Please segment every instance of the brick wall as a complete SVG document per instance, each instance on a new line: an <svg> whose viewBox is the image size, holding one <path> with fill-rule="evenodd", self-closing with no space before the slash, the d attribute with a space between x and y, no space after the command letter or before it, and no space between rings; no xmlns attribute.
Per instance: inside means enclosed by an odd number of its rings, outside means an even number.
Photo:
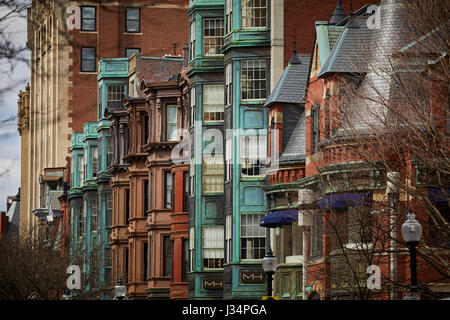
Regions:
<svg viewBox="0 0 450 320"><path fill-rule="evenodd" d="M296 30L297 40L297 53L302 54L311 54L315 29L315 21L329 21L336 7L337 1L335 0L323 0L319 1L315 0L284 0L284 16L285 20L284 37L285 52L284 57L285 64L286 66L292 53L294 30ZM377 0L373 1L365 0L353 0L353 9L357 10L366 4L380 2ZM350 13L350 0L343 0L343 6L347 15Z"/></svg>
<svg viewBox="0 0 450 320"><path fill-rule="evenodd" d="M72 121L68 126L77 132L82 132L84 122L97 121L97 73L80 73L80 61L81 47L97 47L97 61L101 58L110 58L125 57L125 48L140 48L143 56L161 57L165 54L173 54L173 43L177 43L177 54L182 54L182 44L188 42L188 17L186 12L188 7L188 0L176 0L144 1L120 1L120 7L111 5L97 7L97 32L82 32L78 30L70 31L73 38L73 51L71 55L73 59L73 64L69 70L73 72L71 94L71 112ZM127 4L141 4L141 33L125 33L125 22L126 8Z"/></svg>

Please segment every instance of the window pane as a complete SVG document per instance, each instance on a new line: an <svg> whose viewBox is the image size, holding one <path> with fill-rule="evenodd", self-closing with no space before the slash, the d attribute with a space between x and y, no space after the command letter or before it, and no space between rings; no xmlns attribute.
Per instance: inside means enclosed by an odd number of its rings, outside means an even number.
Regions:
<svg viewBox="0 0 450 320"><path fill-rule="evenodd" d="M126 56L127 58L131 57L134 53L140 53L140 49L138 48L127 48L126 51Z"/></svg>
<svg viewBox="0 0 450 320"><path fill-rule="evenodd" d="M82 57L83 61L84 59L88 59L90 60L95 59L95 48L81 48Z"/></svg>
<svg viewBox="0 0 450 320"><path fill-rule="evenodd" d="M172 206L172 174L169 172L165 172L165 208L171 208Z"/></svg>
<svg viewBox="0 0 450 320"><path fill-rule="evenodd" d="M95 72L96 70L96 65L95 48L81 48L81 71L84 72Z"/></svg>
<svg viewBox="0 0 450 320"><path fill-rule="evenodd" d="M94 7L82 7L82 17L85 18L95 18L96 16L96 8Z"/></svg>
<svg viewBox="0 0 450 320"><path fill-rule="evenodd" d="M259 226L259 221L265 214L241 214L241 259L262 259L265 254L265 228Z"/></svg>
<svg viewBox="0 0 450 320"><path fill-rule="evenodd" d="M139 32L140 30L140 17L139 8L127 8L126 21L126 31L129 32Z"/></svg>
<svg viewBox="0 0 450 320"><path fill-rule="evenodd" d="M82 30L85 31L95 31L96 29L96 21L92 19L83 19L82 22Z"/></svg>
<svg viewBox="0 0 450 320"><path fill-rule="evenodd" d="M167 108L167 141L173 141L177 140L177 106L173 105L168 105Z"/></svg>
<svg viewBox="0 0 450 320"><path fill-rule="evenodd" d="M242 99L265 99L267 94L266 85L266 64L264 60L248 60L242 62L241 77L241 89Z"/></svg>
<svg viewBox="0 0 450 320"><path fill-rule="evenodd" d="M204 55L208 55L219 54L219 49L223 46L224 24L224 18L218 19L203 19L203 27Z"/></svg>
<svg viewBox="0 0 450 320"><path fill-rule="evenodd" d="M127 21L127 31L130 32L139 32L139 21Z"/></svg>
<svg viewBox="0 0 450 320"><path fill-rule="evenodd" d="M82 7L81 10L82 19L81 24L81 30L84 31L95 31L96 29L96 8L94 7Z"/></svg>
<svg viewBox="0 0 450 320"><path fill-rule="evenodd" d="M139 8L127 8L127 20L139 20Z"/></svg>
<svg viewBox="0 0 450 320"><path fill-rule="evenodd" d="M204 85L203 90L204 88L203 95L203 115L204 121L223 121L224 117L224 85Z"/></svg>
<svg viewBox="0 0 450 320"><path fill-rule="evenodd" d="M242 27L247 28L266 27L267 23L267 0L242 0Z"/></svg>
<svg viewBox="0 0 450 320"><path fill-rule="evenodd" d="M224 252L224 226L215 226L213 227L203 227L203 264L203 268L223 268Z"/></svg>

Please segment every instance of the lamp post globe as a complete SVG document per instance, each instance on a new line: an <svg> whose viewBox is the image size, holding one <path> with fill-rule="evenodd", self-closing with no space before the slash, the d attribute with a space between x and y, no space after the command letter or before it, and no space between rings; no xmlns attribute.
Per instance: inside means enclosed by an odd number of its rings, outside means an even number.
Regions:
<svg viewBox="0 0 450 320"><path fill-rule="evenodd" d="M119 279L114 289L115 289L115 296L118 300L122 300L125 298L126 294L126 290L127 290L125 285L123 284L122 279Z"/></svg>
<svg viewBox="0 0 450 320"><path fill-rule="evenodd" d="M408 214L407 219L403 224L401 230L403 238L405 242L409 249L410 257L411 282L411 292L418 292L417 275L416 250L416 246L417 246L421 238L422 234L422 228L419 222L415 218L414 213L410 211Z"/></svg>
<svg viewBox="0 0 450 320"><path fill-rule="evenodd" d="M277 268L277 262L276 258L273 254L272 249L271 251L270 247L266 255L262 260L262 265L263 269L267 276L267 296L272 296L272 277L275 272Z"/></svg>
<svg viewBox="0 0 450 320"><path fill-rule="evenodd" d="M401 230L403 238L405 242L408 246L414 245L414 246L418 244L421 238L422 232L422 228L420 224L415 218L415 216L413 212L409 212L407 218L407 219L403 224Z"/></svg>

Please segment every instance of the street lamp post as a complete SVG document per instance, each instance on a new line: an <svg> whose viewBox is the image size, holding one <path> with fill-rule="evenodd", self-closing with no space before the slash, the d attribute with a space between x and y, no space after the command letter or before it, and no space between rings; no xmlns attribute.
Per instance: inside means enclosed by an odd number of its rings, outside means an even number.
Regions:
<svg viewBox="0 0 450 320"><path fill-rule="evenodd" d="M267 276L267 296L272 296L272 277L275 272L277 268L277 262L276 257L273 256L273 252L270 248L269 249L266 256L262 259L262 266L264 271Z"/></svg>
<svg viewBox="0 0 450 320"><path fill-rule="evenodd" d="M115 289L115 295L116 299L121 300L122 300L125 298L126 294L126 290L127 290L125 285L123 284L122 279L119 279L114 289Z"/></svg>
<svg viewBox="0 0 450 320"><path fill-rule="evenodd" d="M416 250L416 246L417 246L421 238L422 232L422 228L419 222L415 218L414 213L410 211L408 214L408 219L403 224L401 229L403 238L405 242L409 249L410 257L411 282L411 292L418 292L417 275Z"/></svg>
<svg viewBox="0 0 450 320"><path fill-rule="evenodd" d="M64 292L64 294L62 296L62 300L72 300L72 296L70 291L69 289L65 289Z"/></svg>

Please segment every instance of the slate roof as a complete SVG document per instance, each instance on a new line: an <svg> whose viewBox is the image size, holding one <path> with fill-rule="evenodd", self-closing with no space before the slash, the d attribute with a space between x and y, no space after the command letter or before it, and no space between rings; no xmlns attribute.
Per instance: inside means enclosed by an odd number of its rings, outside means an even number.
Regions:
<svg viewBox="0 0 450 320"><path fill-rule="evenodd" d="M357 99L348 107L347 112L346 121L338 131L336 135L345 136L349 134L345 131L350 127L360 133L373 132L373 127L384 127L383 120L386 117L387 111L384 101L390 101L397 96L395 87L392 80L395 69L402 66L401 61L396 61L395 65L391 63L390 59L403 48L407 46L414 40L408 27L406 17L404 13L401 9L401 5L404 0L382 0L379 7L380 17L382 24L380 29L373 29L370 44L370 54L367 54L368 58L367 72L356 93ZM402 76L411 77L411 73L403 73Z"/></svg>
<svg viewBox="0 0 450 320"><path fill-rule="evenodd" d="M304 109L292 133L288 143L279 160L280 164L288 162L294 162L305 159L306 150L305 149L305 114Z"/></svg>
<svg viewBox="0 0 450 320"><path fill-rule="evenodd" d="M319 78L329 73L365 73L367 70L368 54L369 46L371 39L371 30L368 29L366 23L367 19L362 17L354 17L353 24L345 28L331 51L318 76Z"/></svg>
<svg viewBox="0 0 450 320"><path fill-rule="evenodd" d="M310 57L309 55L297 55L292 57L288 64L278 82L266 101L264 106L266 107L274 103L282 103L301 104L305 103L305 95L309 73Z"/></svg>

